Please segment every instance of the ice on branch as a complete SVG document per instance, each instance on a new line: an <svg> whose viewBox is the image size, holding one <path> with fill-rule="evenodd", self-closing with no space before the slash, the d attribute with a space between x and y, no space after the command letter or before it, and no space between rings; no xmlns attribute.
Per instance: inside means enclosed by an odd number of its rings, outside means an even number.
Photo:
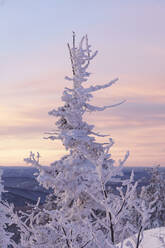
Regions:
<svg viewBox="0 0 165 248"><path fill-rule="evenodd" d="M4 189L2 177L3 173L2 169L0 169L0 247L5 248L10 248L8 247L17 248L17 246L13 240L12 241L12 237L14 234L8 231L8 227L12 224L12 221L13 207L8 205L8 203L2 200L2 195L5 191Z"/></svg>

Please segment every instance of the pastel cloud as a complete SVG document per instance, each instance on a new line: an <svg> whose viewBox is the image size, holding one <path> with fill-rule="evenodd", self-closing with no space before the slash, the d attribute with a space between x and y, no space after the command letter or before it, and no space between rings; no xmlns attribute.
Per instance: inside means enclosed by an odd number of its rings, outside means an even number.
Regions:
<svg viewBox="0 0 165 248"><path fill-rule="evenodd" d="M115 140L115 145L112 152L116 159L118 159L123 156L125 151L129 149L131 151L131 155L127 165L151 165L164 162L164 153L162 147L165 146L164 136L165 130L164 124L165 118L164 110L165 104L149 102L142 102L134 99L134 102L128 102L118 107L105 112L106 113L99 113L88 114L87 117L88 121L96 126L96 131L104 133L110 133L111 137ZM11 116L12 122L5 124L7 121L7 116L1 116L4 121L4 125L1 125L1 131L0 133L1 137L0 148L3 153L0 157L2 162L4 163L4 154L8 153L4 151L12 151L10 158L13 158L15 152L17 158L17 150L19 155L22 151L22 156L30 150L40 151L43 157L43 161L47 163L65 153L65 152L62 146L59 142L51 142L50 144L42 139L44 132L55 128L53 124L55 120L48 116L47 113L50 109L47 107L43 108L43 106L34 108L32 105L31 108L19 112L17 111ZM16 159L17 164L23 164L22 159L20 161ZM95 100L101 104L100 99ZM8 109L5 113L9 113Z"/></svg>

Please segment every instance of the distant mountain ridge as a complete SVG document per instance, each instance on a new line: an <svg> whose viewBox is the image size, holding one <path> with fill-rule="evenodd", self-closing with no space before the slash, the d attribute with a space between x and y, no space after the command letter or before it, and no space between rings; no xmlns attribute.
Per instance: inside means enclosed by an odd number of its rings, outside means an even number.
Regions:
<svg viewBox="0 0 165 248"><path fill-rule="evenodd" d="M6 191L3 195L3 199L8 201L9 203L13 203L17 207L24 207L27 203L34 204L35 204L39 196L41 200L40 199L41 205L45 200L46 196L49 192L39 185L35 178L34 173L38 172L35 168L31 167L1 167L3 170L3 174L2 178L4 182L4 187Z"/></svg>

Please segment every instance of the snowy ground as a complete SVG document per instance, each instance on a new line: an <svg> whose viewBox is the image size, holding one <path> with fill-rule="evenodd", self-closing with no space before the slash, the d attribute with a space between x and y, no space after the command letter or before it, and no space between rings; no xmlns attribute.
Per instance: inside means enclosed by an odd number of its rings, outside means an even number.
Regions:
<svg viewBox="0 0 165 248"><path fill-rule="evenodd" d="M144 237L142 242L139 248L165 248L165 227L161 227L163 228L157 228L145 231L144 233ZM126 244L129 239L124 242L124 244L125 244L123 248L127 248L130 246L126 246ZM118 247L120 248L120 244Z"/></svg>

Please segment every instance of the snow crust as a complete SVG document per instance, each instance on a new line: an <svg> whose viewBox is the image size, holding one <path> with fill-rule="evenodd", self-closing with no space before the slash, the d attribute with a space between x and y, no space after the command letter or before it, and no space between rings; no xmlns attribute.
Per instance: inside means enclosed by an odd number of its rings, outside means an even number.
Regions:
<svg viewBox="0 0 165 248"><path fill-rule="evenodd" d="M144 231L144 237L139 247L140 248L165 248L165 227L159 227L157 228ZM134 239L134 237L132 237L130 238L125 240L123 248L128 248L129 246L127 245L128 241L131 241L131 243ZM119 248L122 247L120 243L117 247Z"/></svg>

